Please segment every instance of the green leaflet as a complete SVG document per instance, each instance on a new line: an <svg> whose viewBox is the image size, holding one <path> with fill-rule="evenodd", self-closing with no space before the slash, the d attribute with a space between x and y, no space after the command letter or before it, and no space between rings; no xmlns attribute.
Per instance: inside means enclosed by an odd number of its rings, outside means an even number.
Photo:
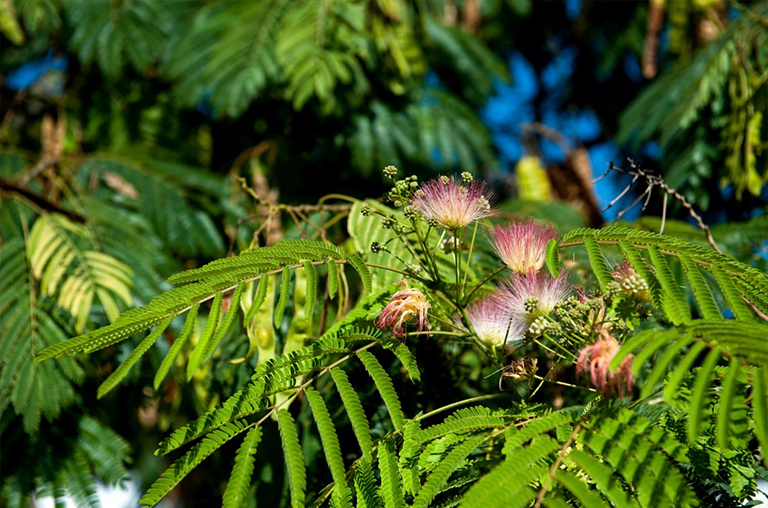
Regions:
<svg viewBox="0 0 768 508"><path fill-rule="evenodd" d="M225 315L220 326L218 327L214 336L206 345L202 358L202 362L205 362L210 356L229 330L234 322L239 312L239 304L245 285L244 283L237 286L231 298L229 310Z"/></svg>
<svg viewBox="0 0 768 508"><path fill-rule="evenodd" d="M700 270L687 255L680 255L679 258L690 285L691 290L695 297L703 319L716 319L722 316L720 312L709 288Z"/></svg>
<svg viewBox="0 0 768 508"><path fill-rule="evenodd" d="M366 265L358 254L355 254L348 259L348 263L354 268L360 277L363 284L363 294L366 295L370 294L372 287L372 281L371 274Z"/></svg>
<svg viewBox="0 0 768 508"><path fill-rule="evenodd" d="M764 459L764 464L768 465L768 453L764 452L768 449L768 391L766 387L765 369L754 369L752 376L752 389L755 429L755 433L761 448Z"/></svg>
<svg viewBox="0 0 768 508"><path fill-rule="evenodd" d="M244 504L246 495L251 482L251 478L254 469L255 455L260 441L262 437L262 431L261 427L254 427L249 430L239 448L235 457L235 460L223 498L222 508L238 508Z"/></svg>
<svg viewBox="0 0 768 508"><path fill-rule="evenodd" d="M156 327L132 352L126 359L99 387L97 393L97 397L101 398L114 388L127 374L130 369L149 349L154 344L170 323L173 318L169 317Z"/></svg>
<svg viewBox="0 0 768 508"><path fill-rule="evenodd" d="M736 386L741 370L739 361L735 358L732 358L729 364L727 373L722 384L722 390L720 394L719 409L717 414L716 429L716 434L718 446L724 450L730 449L729 437L731 421L731 416L734 409L734 400L736 393Z"/></svg>
<svg viewBox="0 0 768 508"><path fill-rule="evenodd" d="M258 287L255 298L254 298L252 303L248 310L243 322L246 327L252 322L254 317L266 298L271 275L267 274L263 274L260 278Z"/></svg>
<svg viewBox="0 0 768 508"><path fill-rule="evenodd" d="M395 453L395 445L393 437L386 437L378 444L378 459L381 477L381 493L386 508L405 508L405 501L403 495L401 478L398 470L397 459Z"/></svg>
<svg viewBox="0 0 768 508"><path fill-rule="evenodd" d="M304 462L304 458L300 444L294 421L288 410L279 410L276 414L285 458L290 488L291 498L291 506L294 508L303 508L304 504L306 487L306 472Z"/></svg>
<svg viewBox="0 0 768 508"><path fill-rule="evenodd" d="M341 453L339 442L333 422L324 401L322 397L315 389L310 387L305 391L319 432L325 455L335 486L336 495L343 500L348 499L350 495L346 482L345 469Z"/></svg>
<svg viewBox="0 0 768 508"><path fill-rule="evenodd" d="M679 286L663 254L659 251L658 247L652 245L648 247L648 252L658 280L664 293L664 308L665 312L672 322L677 325L691 320L690 310L685 296Z"/></svg>
<svg viewBox="0 0 768 508"><path fill-rule="evenodd" d="M357 496L358 508L383 508L384 504L379 494L379 491L370 462L366 460L360 460L355 462L354 473L354 483Z"/></svg>
<svg viewBox="0 0 768 508"><path fill-rule="evenodd" d="M292 273L289 268L285 267L282 272L281 286L279 298L274 315L274 322L275 328L280 328L282 321L285 309L287 305L290 292Z"/></svg>
<svg viewBox="0 0 768 508"><path fill-rule="evenodd" d="M304 264L304 268L306 276L306 282L305 313L305 318L308 324L308 328L311 334L314 309L317 296L317 291L318 279L316 270L313 264L305 260Z"/></svg>
<svg viewBox="0 0 768 508"><path fill-rule="evenodd" d="M559 243L557 239L552 239L547 242L545 257L547 266L550 273L553 277L558 277L560 273L560 262L559 255L558 251Z"/></svg>
<svg viewBox="0 0 768 508"><path fill-rule="evenodd" d="M598 281L602 291L605 291L608 284L614 280L610 270L597 242L593 235L584 235L583 238L584 244L589 257L590 266Z"/></svg>
<svg viewBox="0 0 768 508"><path fill-rule="evenodd" d="M193 376L205 359L205 353L208 348L208 344L212 339L218 325L223 301L223 292L218 292L213 301L206 325L193 351L187 366L187 381L191 380Z"/></svg>
<svg viewBox="0 0 768 508"><path fill-rule="evenodd" d="M328 290L329 296L332 300L334 298L337 292L338 288L338 280L339 276L338 271L338 265L334 261L328 260L330 261L326 261L328 284Z"/></svg>
<svg viewBox="0 0 768 508"><path fill-rule="evenodd" d="M688 422L687 435L689 442L695 442L698 436L702 420L704 416L705 406L705 401L712 379L713 372L715 367L719 361L721 356L719 348L713 348L707 355L702 365L696 372L696 378L689 406L689 417Z"/></svg>
<svg viewBox="0 0 768 508"><path fill-rule="evenodd" d="M370 426L362 405L358 397L345 372L337 367L330 370L330 372L337 387L361 449L363 453L363 458L370 462L372 459L373 441L371 435Z"/></svg>
<svg viewBox="0 0 768 508"><path fill-rule="evenodd" d="M399 399L395 390L391 379L374 355L366 351L362 351L358 353L358 357L363 364L376 385L388 409L390 417L397 432L402 432L405 418L404 417Z"/></svg>
<svg viewBox="0 0 768 508"><path fill-rule="evenodd" d="M195 305L189 312L184 326L180 334L176 339L166 355L156 373L154 380L154 389L158 390L162 382L165 378L179 353L188 339L192 336L196 321L197 316L199 309L199 305Z"/></svg>

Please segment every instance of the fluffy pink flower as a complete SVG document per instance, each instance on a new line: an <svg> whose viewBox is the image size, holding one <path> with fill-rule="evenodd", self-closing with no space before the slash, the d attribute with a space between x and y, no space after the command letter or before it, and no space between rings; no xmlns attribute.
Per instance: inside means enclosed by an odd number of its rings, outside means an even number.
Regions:
<svg viewBox="0 0 768 508"><path fill-rule="evenodd" d="M505 343L509 346L520 341L526 328L526 323L518 317L510 314L496 294L490 294L468 305L467 312L470 321L479 339L484 343L498 347L502 347Z"/></svg>
<svg viewBox="0 0 768 508"><path fill-rule="evenodd" d="M571 288L567 275L563 274L556 278L551 277L549 273L539 272L533 272L525 274L513 274L501 280L499 286L499 300L508 313L525 320L528 315L543 314L548 314L553 310L556 304L570 296Z"/></svg>
<svg viewBox="0 0 768 508"><path fill-rule="evenodd" d="M517 273L527 273L540 270L545 263L545 252L548 241L557 238L557 232L551 226L540 224L531 219L527 219L502 226L496 226L492 232L489 239L492 243L495 251L508 268Z"/></svg>
<svg viewBox="0 0 768 508"><path fill-rule="evenodd" d="M492 198L490 192L486 191L486 186L484 182L473 181L466 184L451 177L442 177L425 183L410 197L410 204L428 219L432 219L445 229L455 230L468 225L477 220L491 215L490 203Z"/></svg>
<svg viewBox="0 0 768 508"><path fill-rule="evenodd" d="M422 331L429 328L427 313L430 306L426 299L425 295L417 289L408 287L407 280L398 281L406 286L392 295L388 304L381 312L375 324L378 329L389 329L394 337L402 338L406 335L405 325L415 323L417 331Z"/></svg>
<svg viewBox="0 0 768 508"><path fill-rule="evenodd" d="M577 376L589 371L593 386L606 395L617 392L621 398L626 394L631 394L634 384L634 378L630 368L634 357L630 354L622 360L615 373L610 370L610 364L620 348L618 342L606 332L603 332L601 337L592 345L584 348L580 353L577 360L576 369Z"/></svg>

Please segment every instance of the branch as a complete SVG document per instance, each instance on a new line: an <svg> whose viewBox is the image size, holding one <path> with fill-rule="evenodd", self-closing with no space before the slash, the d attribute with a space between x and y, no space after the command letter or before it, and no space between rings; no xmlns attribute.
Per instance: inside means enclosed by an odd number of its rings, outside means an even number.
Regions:
<svg viewBox="0 0 768 508"><path fill-rule="evenodd" d="M23 188L19 186L15 183L0 177L0 197L16 198L25 201L37 209L41 211L53 213L58 213L65 216L71 221L79 223L86 223L86 218L81 215L71 211L67 210L52 202L43 196Z"/></svg>

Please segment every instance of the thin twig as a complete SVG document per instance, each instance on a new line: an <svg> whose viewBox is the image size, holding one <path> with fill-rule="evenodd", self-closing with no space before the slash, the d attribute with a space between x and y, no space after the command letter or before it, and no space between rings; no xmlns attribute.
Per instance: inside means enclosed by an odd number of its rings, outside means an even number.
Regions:
<svg viewBox="0 0 768 508"><path fill-rule="evenodd" d="M675 189L670 187L666 184L661 176L651 174L644 170L632 160L628 159L631 169L625 170L616 166L611 161L607 172L592 182L596 182L604 177L612 171L633 175L633 179L614 200L613 200L602 210L604 211L610 208L628 192L641 177L644 180L648 187L646 191L628 207L618 214L617 219L638 203L642 197L647 195L646 201L642 210L646 208L653 189L659 187L664 193L664 198L661 234L663 234L664 227L666 220L666 212L668 197L671 196L678 200L684 208L688 210L689 215L695 220L698 227L704 231L710 244L714 250L721 254L723 253L714 240L709 227L703 221L701 217L693 208L691 203Z"/></svg>

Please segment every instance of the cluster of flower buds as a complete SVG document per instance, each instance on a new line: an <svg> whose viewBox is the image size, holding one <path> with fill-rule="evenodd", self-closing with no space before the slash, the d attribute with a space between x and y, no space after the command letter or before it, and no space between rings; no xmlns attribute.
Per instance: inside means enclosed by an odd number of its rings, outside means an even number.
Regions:
<svg viewBox="0 0 768 508"><path fill-rule="evenodd" d="M438 242L438 248L444 252L444 253L449 254L455 251L459 251L463 248L460 243L460 239L452 236L444 238Z"/></svg>
<svg viewBox="0 0 768 508"><path fill-rule="evenodd" d="M526 336L533 339L542 336L545 332L550 322L543 316L538 316L531 324L526 332Z"/></svg>
<svg viewBox="0 0 768 508"><path fill-rule="evenodd" d="M390 216L386 217L383 217L381 223L383 229L391 229L397 226L397 218L394 216Z"/></svg>
<svg viewBox="0 0 768 508"><path fill-rule="evenodd" d="M418 188L417 177L413 175L400 180L396 180L396 175L398 171L394 166L388 166L384 168L384 173L385 177L392 179L394 183L394 185L387 195L387 200L392 203L395 208L399 208L405 205L410 197Z"/></svg>
<svg viewBox="0 0 768 508"><path fill-rule="evenodd" d="M632 266L627 261L615 267L612 272L615 281L609 284L607 292L611 297L622 293L641 302L650 302L651 300L648 283L638 275Z"/></svg>

